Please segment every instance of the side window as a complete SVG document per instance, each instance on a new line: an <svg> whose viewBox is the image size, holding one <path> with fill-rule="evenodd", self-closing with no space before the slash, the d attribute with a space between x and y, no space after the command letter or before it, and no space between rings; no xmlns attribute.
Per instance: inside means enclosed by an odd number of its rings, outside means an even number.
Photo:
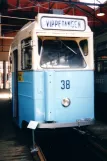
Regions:
<svg viewBox="0 0 107 161"><path fill-rule="evenodd" d="M42 45L42 41L39 37L38 39L38 52L40 56L41 47Z"/></svg>
<svg viewBox="0 0 107 161"><path fill-rule="evenodd" d="M102 61L98 61L97 64L97 72L99 73L103 72L103 62Z"/></svg>
<svg viewBox="0 0 107 161"><path fill-rule="evenodd" d="M28 70L32 68L32 46L31 41L32 43L31 38L28 38L21 41L21 66L22 70Z"/></svg>
<svg viewBox="0 0 107 161"><path fill-rule="evenodd" d="M107 60L101 60L97 62L97 69L96 69L98 73L107 73Z"/></svg>
<svg viewBox="0 0 107 161"><path fill-rule="evenodd" d="M104 63L104 72L107 73L107 60L105 60Z"/></svg>
<svg viewBox="0 0 107 161"><path fill-rule="evenodd" d="M87 56L88 54L88 42L85 38L85 40L81 40L80 42L80 46L82 49L84 56Z"/></svg>
<svg viewBox="0 0 107 161"><path fill-rule="evenodd" d="M11 52L8 58L8 71L9 73L12 72L12 54Z"/></svg>

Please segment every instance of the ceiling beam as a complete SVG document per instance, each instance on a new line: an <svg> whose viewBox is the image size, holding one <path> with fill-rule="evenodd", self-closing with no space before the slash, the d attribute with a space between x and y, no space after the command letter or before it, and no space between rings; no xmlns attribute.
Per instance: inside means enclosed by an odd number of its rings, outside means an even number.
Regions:
<svg viewBox="0 0 107 161"><path fill-rule="evenodd" d="M3 15L0 15L1 17L5 18L16 19L25 20L32 21L36 19L25 18L19 17L15 17Z"/></svg>
<svg viewBox="0 0 107 161"><path fill-rule="evenodd" d="M14 37L10 37L0 36L0 39L14 39Z"/></svg>
<svg viewBox="0 0 107 161"><path fill-rule="evenodd" d="M48 10L49 14L51 10L55 3L52 3L50 6L50 0L49 3L49 12Z"/></svg>
<svg viewBox="0 0 107 161"><path fill-rule="evenodd" d="M0 24L0 26L13 26L17 27L16 26L20 27L24 26L20 24L21 25L9 24Z"/></svg>
<svg viewBox="0 0 107 161"><path fill-rule="evenodd" d="M20 7L20 0L17 0L16 8L17 6L17 8Z"/></svg>
<svg viewBox="0 0 107 161"><path fill-rule="evenodd" d="M59 2L64 3L66 3L78 5L84 5L97 6L102 6L102 7L106 5L107 7L107 4L98 4L94 3L82 2L77 2L70 0L53 0L50 2L56 2L61 3ZM38 0L35 2L49 2L49 0Z"/></svg>
<svg viewBox="0 0 107 161"><path fill-rule="evenodd" d="M80 8L79 6L75 5L76 8L83 12L88 16L90 16L95 20L96 20L102 24L104 24L104 22L100 20L93 14L92 14L86 10Z"/></svg>
<svg viewBox="0 0 107 161"><path fill-rule="evenodd" d="M66 12L65 14L67 14L72 10L70 9L74 8L74 4L72 7L70 4L70 7Z"/></svg>

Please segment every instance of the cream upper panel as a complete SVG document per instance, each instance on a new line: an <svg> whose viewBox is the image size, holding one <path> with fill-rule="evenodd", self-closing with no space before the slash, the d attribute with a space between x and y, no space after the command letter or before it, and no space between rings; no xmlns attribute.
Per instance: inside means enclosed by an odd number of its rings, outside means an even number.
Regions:
<svg viewBox="0 0 107 161"><path fill-rule="evenodd" d="M71 31L90 31L90 29L87 23L87 18L82 16L77 16L63 15L47 14L38 14L37 18L36 18L38 25L38 29L45 30L56 30Z"/></svg>
<svg viewBox="0 0 107 161"><path fill-rule="evenodd" d="M90 29L87 23L87 18L85 17L79 16L58 15L50 14L38 14L34 22L30 22L24 26L23 27L18 33L15 37L13 41L11 46L11 50L13 50L16 48L18 48L19 58L20 56L19 61L21 58L21 51L20 46L21 40L22 40L28 37L32 37L33 45L34 43L33 50L33 54L32 52L33 57L32 62L33 66L33 69L37 69L38 64L37 61L39 62L39 58L37 58L38 54L38 37L44 36L59 37L78 37L83 38L85 37L89 39L89 56L85 57L86 61L90 63L89 67L86 68L88 69L92 69L94 68L93 61L93 34ZM21 70L20 65L20 61L19 64L19 70Z"/></svg>
<svg viewBox="0 0 107 161"><path fill-rule="evenodd" d="M69 34L67 35L74 36L81 37L82 35L85 36L81 33L89 32L90 33L91 31L87 23L87 18L82 16L74 16L64 15L46 14L38 14L38 16L36 17L34 22L30 22L23 26L22 28L17 34L14 39L12 43L12 49L18 42L18 41L23 39L31 35L35 32L40 35L40 34L45 35L48 33L50 34L47 36L53 35L58 33L62 34L66 36L67 32Z"/></svg>

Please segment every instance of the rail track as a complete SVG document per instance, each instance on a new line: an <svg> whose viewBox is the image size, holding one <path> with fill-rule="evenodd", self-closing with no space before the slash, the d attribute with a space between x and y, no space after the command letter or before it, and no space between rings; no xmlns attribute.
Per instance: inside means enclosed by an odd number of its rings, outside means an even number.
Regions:
<svg viewBox="0 0 107 161"><path fill-rule="evenodd" d="M8 99L1 99L0 102L0 161L34 161L32 160L41 161L45 161L45 158L41 150L38 146L35 145L37 149L36 153L31 153L29 146L29 144L31 141L31 139L28 139L26 134L25 134L23 130L21 130L13 124L12 119L11 103L10 103Z"/></svg>
<svg viewBox="0 0 107 161"><path fill-rule="evenodd" d="M36 130L35 133L35 139L36 143L34 151L33 150L29 148L32 147L32 133L26 130L25 131L21 130L20 130L15 126L13 126L12 121L12 119L11 104L9 104L9 100L0 100L0 161L34 161L32 160L39 161L61 161L70 160L75 161L77 160L88 161L92 160L97 161L106 161L107 159L107 146L103 144L105 140L99 140L97 136L93 135L90 131L85 128L68 128L62 129L42 130Z"/></svg>
<svg viewBox="0 0 107 161"><path fill-rule="evenodd" d="M96 135L89 130L90 129L84 128L74 128L75 132L76 130L77 132L78 133L85 139L86 143L87 150L91 153L92 153L92 154L96 159L94 160L101 161L107 161L107 144L104 144L104 143L103 139L100 139L98 135ZM103 134L106 135L106 134L107 133ZM107 140L106 141L107 143Z"/></svg>
<svg viewBox="0 0 107 161"><path fill-rule="evenodd" d="M47 160L48 161L62 161L69 160L76 161L80 160L85 161L87 160L88 161L92 160L97 161L104 161L105 158L103 154L99 155L96 154L99 153L96 146L93 144L97 143L93 141L89 135L89 134L82 130L77 128L78 129L67 128L65 129L55 129L47 131L43 131L39 133L37 130L36 135L36 139L38 146L39 144L43 151ZM99 150L101 151L100 148Z"/></svg>

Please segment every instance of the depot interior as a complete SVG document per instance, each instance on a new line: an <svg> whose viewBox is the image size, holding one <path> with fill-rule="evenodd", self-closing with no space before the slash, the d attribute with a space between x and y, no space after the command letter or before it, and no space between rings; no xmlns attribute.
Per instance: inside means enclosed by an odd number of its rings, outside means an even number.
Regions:
<svg viewBox="0 0 107 161"><path fill-rule="evenodd" d="M47 13L54 14L52 13L58 14L71 15L86 16L88 19L88 23L90 27L94 34L94 38L100 34L103 34L107 32L107 17L106 19L107 11L107 1L103 0L94 0L90 2L91 1L85 0L75 0L69 1L71 0L55 1L57 0L48 1L40 0L42 1L28 0L0 0L0 89L8 89L10 88L9 84L10 80L9 81L8 61L8 57L10 45L14 37L17 33L23 26L25 24L29 22L30 21L34 21L38 13ZM94 51L95 53L96 49L94 46ZM95 43L95 38L94 41Z"/></svg>

